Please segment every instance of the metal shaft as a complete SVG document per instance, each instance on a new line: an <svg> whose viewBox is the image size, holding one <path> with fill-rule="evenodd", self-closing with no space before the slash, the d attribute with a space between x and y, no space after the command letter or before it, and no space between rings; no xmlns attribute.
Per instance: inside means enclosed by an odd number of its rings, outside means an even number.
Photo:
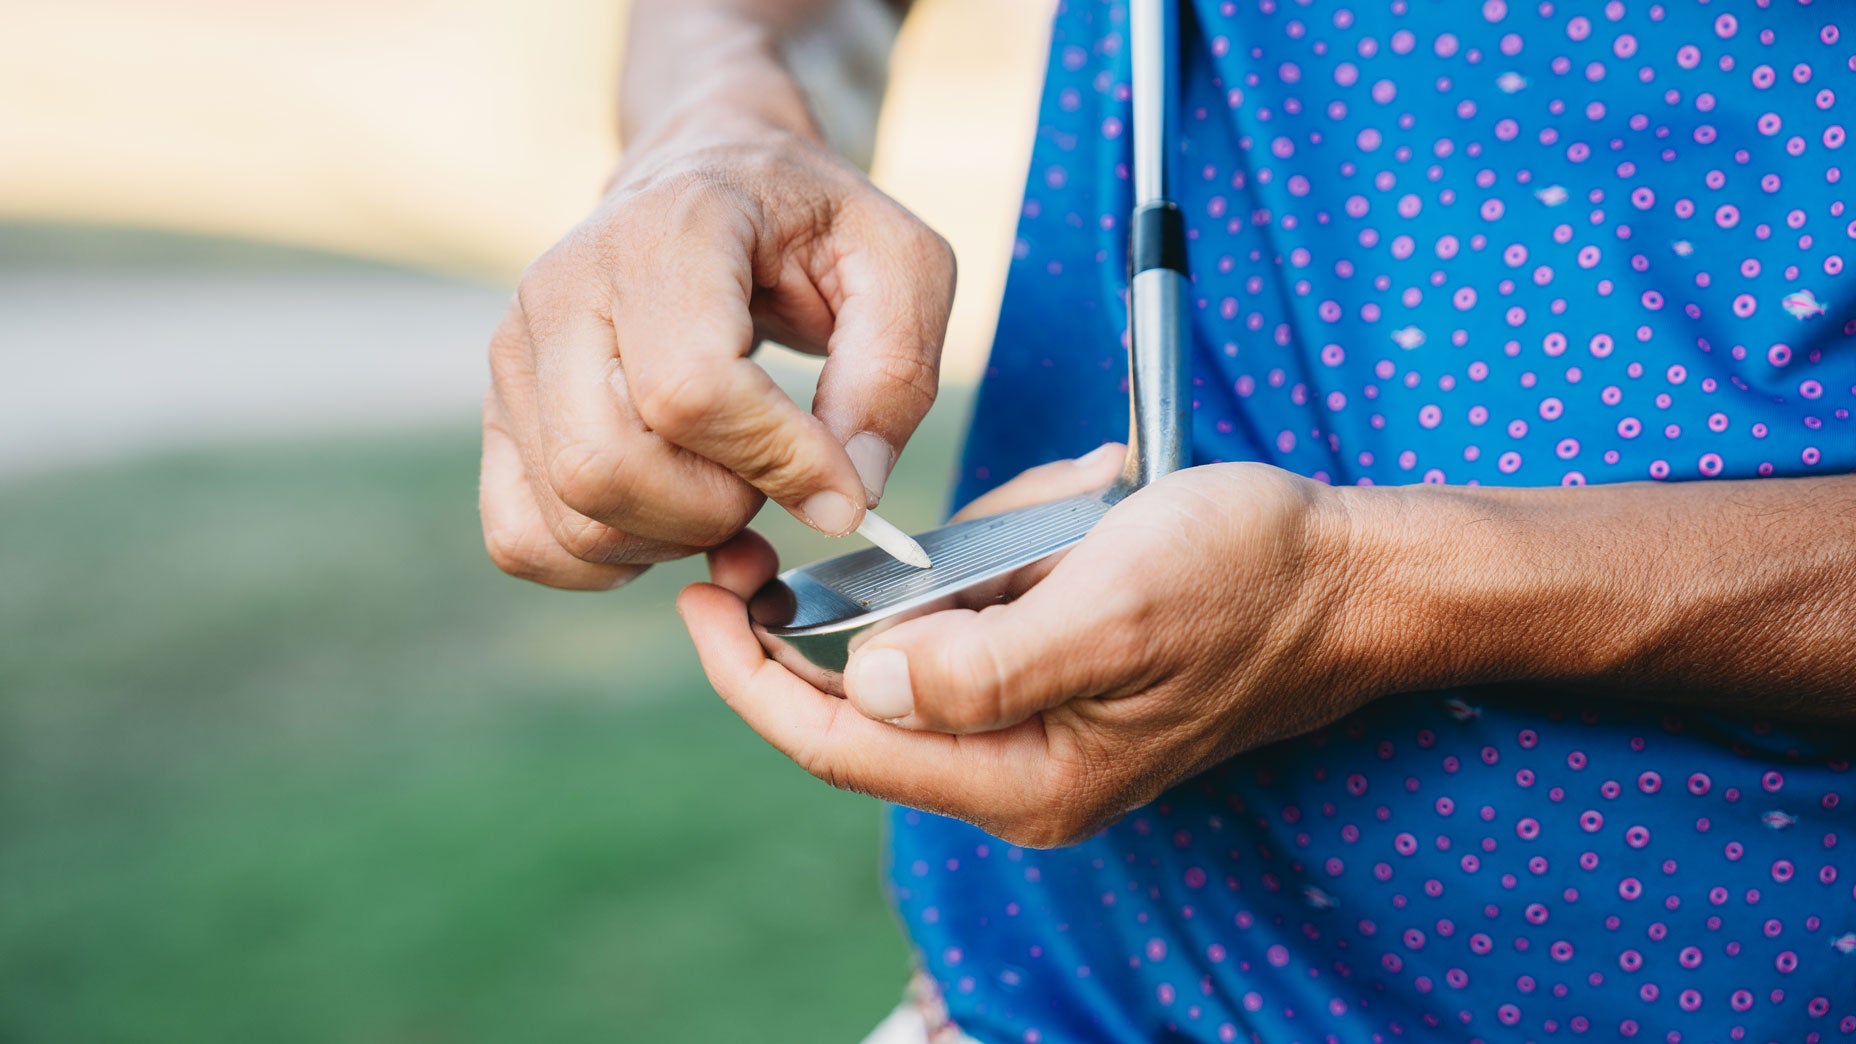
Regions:
<svg viewBox="0 0 1856 1044"><path fill-rule="evenodd" d="M1132 0L1129 13L1129 38L1131 54L1131 92L1135 208L1167 200L1166 158L1168 141L1171 135L1177 88L1173 70L1178 43L1177 0Z"/></svg>
<svg viewBox="0 0 1856 1044"><path fill-rule="evenodd" d="M1132 71L1132 123L1135 208L1131 220L1129 332L1131 421L1130 447L1121 485L1135 489L1190 464L1190 331L1187 308L1190 296L1183 217L1169 195L1170 143L1176 132L1180 0L1131 0L1129 29Z"/></svg>

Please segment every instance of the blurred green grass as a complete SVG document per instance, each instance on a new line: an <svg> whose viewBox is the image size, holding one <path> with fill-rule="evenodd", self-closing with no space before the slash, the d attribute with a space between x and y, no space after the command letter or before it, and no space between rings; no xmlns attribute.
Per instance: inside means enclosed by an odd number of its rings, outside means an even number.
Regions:
<svg viewBox="0 0 1856 1044"><path fill-rule="evenodd" d="M451 432L176 454L0 485L0 1040L29 1042L420 1042L640 1040L855 1041L897 1000L908 958L879 893L879 806L823 787L763 745L710 692L670 603L678 587L701 574L692 562L659 568L618 594L591 596L539 590L494 573L475 530L475 436ZM945 405L903 462L885 513L906 526L933 524L955 438ZM778 547L800 560L826 547L787 519L762 515Z"/></svg>

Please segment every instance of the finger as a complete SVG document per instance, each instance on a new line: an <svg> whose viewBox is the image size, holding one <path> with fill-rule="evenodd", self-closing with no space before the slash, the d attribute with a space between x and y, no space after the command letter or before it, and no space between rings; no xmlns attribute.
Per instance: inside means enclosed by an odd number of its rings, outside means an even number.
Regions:
<svg viewBox="0 0 1856 1044"><path fill-rule="evenodd" d="M957 522L1094 492L1105 489L1119 474L1126 447L1119 443L1107 443L1079 458L1056 461L1032 468L968 503L952 519Z"/></svg>
<svg viewBox="0 0 1856 1044"><path fill-rule="evenodd" d="M510 575L559 588L579 590L608 590L624 585L649 567L642 565L619 565L580 561L560 546L534 502L532 491L524 476L520 453L506 431L497 425L485 423L480 483L480 512L486 549L498 568Z"/></svg>
<svg viewBox="0 0 1856 1044"><path fill-rule="evenodd" d="M766 657L750 628L742 599L712 584L694 584L683 590L677 604L689 630L708 679L729 706L757 733L809 772L832 785L920 809L950 815L987 827L1048 804L1056 794L1058 781L1043 731L1035 725L971 738L901 730L861 716L844 701L818 691Z"/></svg>
<svg viewBox="0 0 1856 1044"><path fill-rule="evenodd" d="M486 430L493 427L506 434L519 452L523 477L530 490L530 503L539 513L557 545L572 557L599 564L653 563L685 557L701 550L688 544L636 536L592 519L563 503L548 478L549 465L540 430L531 332L523 306L518 302L505 317L491 343L492 392L484 400L484 423Z"/></svg>
<svg viewBox="0 0 1856 1044"><path fill-rule="evenodd" d="M648 429L631 401L611 328L601 313L586 304L538 303L559 313L544 322L529 321L534 332L537 414L545 476L555 496L570 510L612 528L642 537L698 546L714 546L730 538L750 520L763 500L759 492L721 465L670 443Z"/></svg>
<svg viewBox="0 0 1856 1044"><path fill-rule="evenodd" d="M1139 595L1086 575L1087 559L1073 554L1015 601L978 610L954 609L907 621L871 639L853 653L844 674L847 697L867 716L911 728L965 734L1011 727L1036 714L1077 699L1117 695L1146 685L1148 636L1142 626Z"/></svg>
<svg viewBox="0 0 1856 1044"><path fill-rule="evenodd" d="M1106 488L1119 474L1126 449L1121 443L1108 443L1079 458L1052 462L1029 470L972 501L953 517L956 522L992 515L1072 496L1090 494ZM1017 599L1047 576L1070 552L1064 549L985 584L963 589L953 600L960 607L975 609Z"/></svg>
<svg viewBox="0 0 1856 1044"><path fill-rule="evenodd" d="M625 376L641 420L663 438L729 469L819 531L838 536L855 529L864 511L862 484L842 445L818 419L799 407L747 355L754 343L754 324L748 309L753 290L752 248L757 235L752 221L718 189L693 188L675 199L654 242L641 244L620 275L611 317Z"/></svg>
<svg viewBox="0 0 1856 1044"><path fill-rule="evenodd" d="M802 258L789 256L779 267L772 279L760 278L750 301L750 312L754 319L756 336L762 342L771 341L794 351L824 357L836 318L830 305L821 294Z"/></svg>
<svg viewBox="0 0 1856 1044"><path fill-rule="evenodd" d="M934 402L938 386L939 362L954 294L955 268L951 251L941 238L913 221L899 229L887 228L865 235L861 249L836 259L830 302L837 316L812 409L847 449L859 473L868 506L876 506L898 455Z"/></svg>
<svg viewBox="0 0 1856 1044"><path fill-rule="evenodd" d="M748 528L725 544L708 553L708 561L712 582L744 600L748 599L778 572L778 557L771 544L760 534Z"/></svg>

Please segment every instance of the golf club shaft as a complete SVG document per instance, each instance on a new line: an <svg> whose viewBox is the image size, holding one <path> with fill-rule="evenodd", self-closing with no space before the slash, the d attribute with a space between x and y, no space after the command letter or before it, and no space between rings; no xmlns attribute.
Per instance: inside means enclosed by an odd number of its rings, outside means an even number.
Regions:
<svg viewBox="0 0 1856 1044"><path fill-rule="evenodd" d="M1122 484L1137 488L1190 463L1190 338L1186 307L1189 291L1184 218L1169 197L1170 142L1177 126L1179 0L1133 0L1130 10L1135 205L1130 224L1130 365L1131 443Z"/></svg>

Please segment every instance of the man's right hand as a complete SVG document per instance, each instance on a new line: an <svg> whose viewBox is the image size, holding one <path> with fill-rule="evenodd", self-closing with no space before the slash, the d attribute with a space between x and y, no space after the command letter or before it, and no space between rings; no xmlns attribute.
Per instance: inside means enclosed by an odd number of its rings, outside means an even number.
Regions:
<svg viewBox="0 0 1856 1044"><path fill-rule="evenodd" d="M592 215L528 268L490 348L492 387L485 400L480 507L488 552L503 571L556 587L593 590L617 587L655 563L720 545L742 529L768 497L827 535L850 533L878 498L897 455L932 403L954 284L954 259L947 243L811 135L742 116L664 134L630 154ZM811 414L792 401L749 356L762 337L826 357Z"/></svg>

